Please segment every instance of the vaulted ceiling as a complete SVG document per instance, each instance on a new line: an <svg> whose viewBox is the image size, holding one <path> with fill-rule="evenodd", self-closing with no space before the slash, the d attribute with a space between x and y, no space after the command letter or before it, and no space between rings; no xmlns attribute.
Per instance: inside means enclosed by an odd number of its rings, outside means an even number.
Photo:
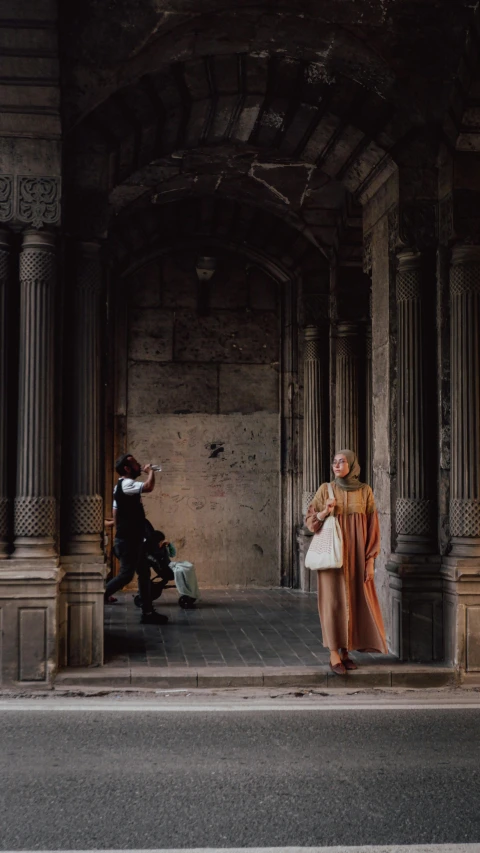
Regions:
<svg viewBox="0 0 480 853"><path fill-rule="evenodd" d="M325 252L340 250L345 263L360 262L361 206L404 161L419 165L440 144L444 122L454 95L457 68L465 61L465 34L472 16L468 2L445 0L324 0L314 3L229 3L216 11L214 2L112 1L107 12L98 0L86 0L77 10L74 29L67 29L64 43L69 45L65 95L65 120L72 191L91 200L100 211L100 198L107 199L109 218L179 199L210 196L267 211L282 219Z"/></svg>

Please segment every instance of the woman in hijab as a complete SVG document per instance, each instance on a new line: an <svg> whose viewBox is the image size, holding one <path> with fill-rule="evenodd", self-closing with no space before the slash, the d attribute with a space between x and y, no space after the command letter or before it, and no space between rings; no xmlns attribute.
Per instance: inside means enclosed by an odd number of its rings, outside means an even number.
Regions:
<svg viewBox="0 0 480 853"><path fill-rule="evenodd" d="M311 532L318 533L327 515L332 514L338 517L343 535L343 567L318 571L318 605L324 645L330 649L330 667L335 674L344 675L347 670L353 670L358 667L349 656L349 651L353 650L386 653L387 649L383 622L374 584L374 561L380 551L380 535L378 517L371 488L359 480L360 468L355 453L346 449L336 452L332 467L335 478L332 484L335 499L329 499L327 482L320 486L308 510L305 524Z"/></svg>

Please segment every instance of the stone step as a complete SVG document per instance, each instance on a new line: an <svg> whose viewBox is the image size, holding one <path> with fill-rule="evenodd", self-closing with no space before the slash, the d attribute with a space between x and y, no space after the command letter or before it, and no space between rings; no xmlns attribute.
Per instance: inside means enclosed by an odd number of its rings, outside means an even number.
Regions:
<svg viewBox="0 0 480 853"><path fill-rule="evenodd" d="M59 672L55 680L55 686L61 688L69 686L80 687L124 687L178 688L273 687L319 687L356 689L361 688L434 688L459 685L460 681L457 671L450 667L439 665L396 664L392 666L374 666L362 667L344 676L336 676L326 665L314 668L300 667L217 667L190 668L156 667L114 667L66 669Z"/></svg>

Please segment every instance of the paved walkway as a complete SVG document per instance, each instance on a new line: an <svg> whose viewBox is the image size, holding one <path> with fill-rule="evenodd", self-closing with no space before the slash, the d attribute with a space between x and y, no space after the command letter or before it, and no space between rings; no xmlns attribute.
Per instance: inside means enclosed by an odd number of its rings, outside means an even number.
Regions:
<svg viewBox="0 0 480 853"><path fill-rule="evenodd" d="M178 605L178 593L167 589L156 605L159 611L169 616L170 622L165 627L146 626L140 625L140 611L134 606L131 592L118 594L118 603L105 607L105 664L107 668L132 667L210 668L229 667L312 667L328 664L329 652L323 649L315 596L288 589L258 590L209 590L202 592L202 599L194 610L184 611ZM396 659L392 656L356 654L357 660L364 664L392 664Z"/></svg>

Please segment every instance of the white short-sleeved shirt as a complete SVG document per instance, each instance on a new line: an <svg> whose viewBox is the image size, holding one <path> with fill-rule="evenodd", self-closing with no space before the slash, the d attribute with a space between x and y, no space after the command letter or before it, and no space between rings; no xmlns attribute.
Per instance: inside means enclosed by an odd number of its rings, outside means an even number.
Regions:
<svg viewBox="0 0 480 853"><path fill-rule="evenodd" d="M137 495L142 493L144 484L143 482L134 480L130 478L123 477L118 479L122 481L122 490L125 495ZM113 505L113 509L117 509L117 504L114 498Z"/></svg>

